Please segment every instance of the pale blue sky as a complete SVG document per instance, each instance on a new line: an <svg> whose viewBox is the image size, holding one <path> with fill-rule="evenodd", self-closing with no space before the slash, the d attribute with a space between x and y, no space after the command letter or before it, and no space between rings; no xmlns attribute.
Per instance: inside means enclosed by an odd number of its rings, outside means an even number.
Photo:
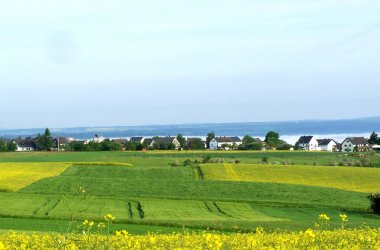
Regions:
<svg viewBox="0 0 380 250"><path fill-rule="evenodd" d="M3 105L0 111L0 128L54 127L159 124L216 122L263 121L314 119L330 119L375 116L380 115L378 107L380 79L380 2L376 0L315 0L207 1L203 0L179 1L74 0L57 1L27 0L0 0L0 97Z"/></svg>

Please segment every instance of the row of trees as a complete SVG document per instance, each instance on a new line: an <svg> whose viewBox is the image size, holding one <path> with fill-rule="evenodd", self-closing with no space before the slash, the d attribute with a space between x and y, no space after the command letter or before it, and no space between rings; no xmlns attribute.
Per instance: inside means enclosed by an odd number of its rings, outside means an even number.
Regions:
<svg viewBox="0 0 380 250"><path fill-rule="evenodd" d="M86 144L82 142L74 141L70 142L65 148L65 150L72 151L118 151L122 149L122 145L121 143L112 141L108 139L105 139L105 140L99 143L91 141L90 142Z"/></svg>

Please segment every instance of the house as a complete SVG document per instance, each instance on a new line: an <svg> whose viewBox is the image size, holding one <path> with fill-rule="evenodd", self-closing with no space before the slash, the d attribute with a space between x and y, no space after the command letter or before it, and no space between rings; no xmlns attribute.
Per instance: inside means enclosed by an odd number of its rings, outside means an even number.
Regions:
<svg viewBox="0 0 380 250"><path fill-rule="evenodd" d="M222 149L224 146L227 150L232 148L232 149L242 144L242 142L240 138L236 136L234 137L228 137L224 136L222 137L216 137L211 140L209 144L209 149L212 150ZM225 147L226 145L228 147Z"/></svg>
<svg viewBox="0 0 380 250"><path fill-rule="evenodd" d="M180 144L178 140L174 137L166 136L168 137L161 137L155 138L154 137L153 142L154 140L153 145L156 144L167 144L171 143L175 145L175 149L179 149L180 148Z"/></svg>
<svg viewBox="0 0 380 250"><path fill-rule="evenodd" d="M16 150L17 151L33 151L37 149L37 140L36 138L26 137L27 138L23 139L20 138L12 140L12 143L15 143L17 147Z"/></svg>
<svg viewBox="0 0 380 250"><path fill-rule="evenodd" d="M131 137L130 140L130 142L137 143L138 144L142 144L144 141L144 137Z"/></svg>
<svg viewBox="0 0 380 250"><path fill-rule="evenodd" d="M342 152L364 151L367 151L369 147L369 144L367 140L363 137L348 137L342 142L341 149Z"/></svg>
<svg viewBox="0 0 380 250"><path fill-rule="evenodd" d="M338 143L337 143L332 139L317 139L318 145L319 146L321 151L327 151L331 152L333 151L337 151Z"/></svg>
<svg viewBox="0 0 380 250"><path fill-rule="evenodd" d="M313 136L301 136L297 142L296 144L298 144L299 148L303 150L314 151L321 150L321 148L319 147L317 139Z"/></svg>

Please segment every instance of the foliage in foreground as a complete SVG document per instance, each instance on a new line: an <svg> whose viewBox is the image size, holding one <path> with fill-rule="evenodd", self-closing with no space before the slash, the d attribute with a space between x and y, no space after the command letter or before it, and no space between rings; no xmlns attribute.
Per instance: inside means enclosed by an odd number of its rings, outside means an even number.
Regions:
<svg viewBox="0 0 380 250"><path fill-rule="evenodd" d="M246 234L240 233L228 234L212 233L208 232L196 233L182 232L184 233L160 234L132 235L125 231L118 231L115 235L111 236L96 234L91 235L87 233L72 235L40 234L36 233L32 234L9 232L0 235L0 249L112 249L338 249L380 249L380 229L343 229L331 231L315 230L310 229L301 232L285 233L276 232L272 233L266 233L261 229L257 229L255 233Z"/></svg>

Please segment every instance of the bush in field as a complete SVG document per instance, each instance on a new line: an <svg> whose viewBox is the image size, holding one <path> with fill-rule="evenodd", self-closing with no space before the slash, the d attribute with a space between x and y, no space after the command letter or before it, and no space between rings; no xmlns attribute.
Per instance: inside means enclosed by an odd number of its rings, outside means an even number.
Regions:
<svg viewBox="0 0 380 250"><path fill-rule="evenodd" d="M209 163L211 160L211 156L209 155L207 155L203 157L202 163Z"/></svg>
<svg viewBox="0 0 380 250"><path fill-rule="evenodd" d="M216 158L210 162L214 163L218 163L216 164L223 163L224 163L224 159L222 158Z"/></svg>
<svg viewBox="0 0 380 250"><path fill-rule="evenodd" d="M370 201L371 203L370 208L372 212L376 214L380 214L380 194L378 193L373 193L367 196L367 197Z"/></svg>
<svg viewBox="0 0 380 250"><path fill-rule="evenodd" d="M180 165L180 162L177 160L176 160L173 162L169 164L173 167L175 167Z"/></svg>
<svg viewBox="0 0 380 250"><path fill-rule="evenodd" d="M269 158L265 156L265 157L262 158L262 163L267 164L269 163Z"/></svg>
<svg viewBox="0 0 380 250"><path fill-rule="evenodd" d="M192 161L190 159L186 159L183 164L183 166L191 166L192 165Z"/></svg>

